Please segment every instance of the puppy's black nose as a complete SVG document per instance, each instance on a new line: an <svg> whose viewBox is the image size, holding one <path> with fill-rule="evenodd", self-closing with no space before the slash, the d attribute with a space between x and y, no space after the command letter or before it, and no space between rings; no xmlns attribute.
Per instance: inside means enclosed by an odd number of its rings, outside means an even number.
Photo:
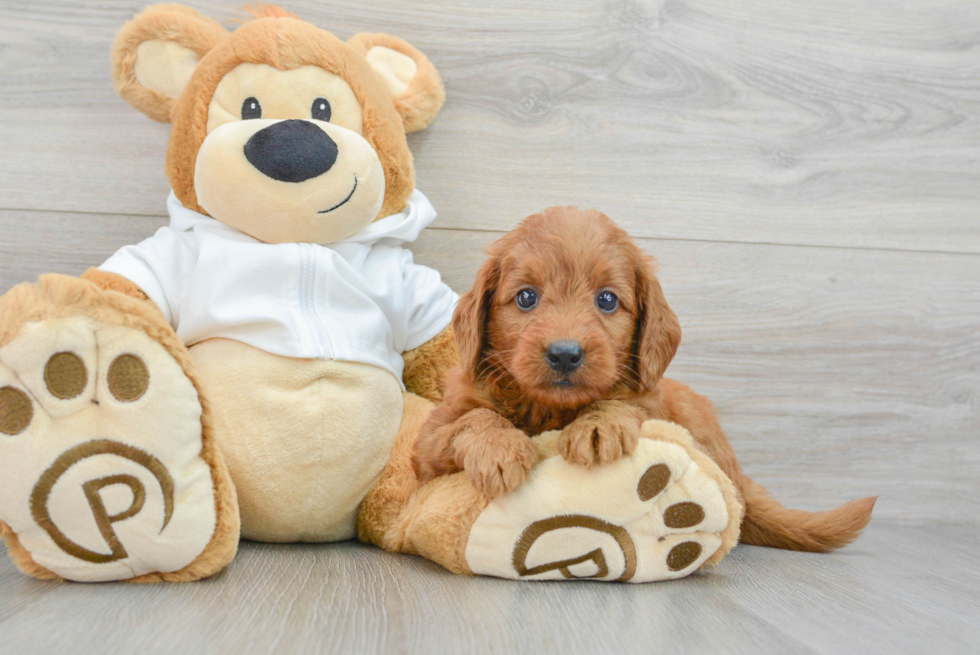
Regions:
<svg viewBox="0 0 980 655"><path fill-rule="evenodd" d="M584 356L583 350L581 346L578 342L570 340L561 340L553 342L549 345L546 351L545 357L551 368L560 373L567 374L576 370L582 363Z"/></svg>
<svg viewBox="0 0 980 655"><path fill-rule="evenodd" d="M278 122L258 131L249 138L244 147L244 153L247 159L254 167L267 176L277 181L297 183L319 176L329 170L335 164L338 154L337 144L321 129L309 121L291 119Z"/></svg>

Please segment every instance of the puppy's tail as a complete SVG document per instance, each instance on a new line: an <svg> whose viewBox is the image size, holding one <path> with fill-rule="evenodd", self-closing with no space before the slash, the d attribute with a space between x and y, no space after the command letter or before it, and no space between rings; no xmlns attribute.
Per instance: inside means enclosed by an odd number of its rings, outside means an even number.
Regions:
<svg viewBox="0 0 980 655"><path fill-rule="evenodd" d="M826 552L840 548L854 541L869 522L877 497L869 497L848 502L833 510L811 512L786 508L772 498L767 490L743 473L738 481L745 505L745 514L741 529L741 541L750 544L797 551Z"/></svg>

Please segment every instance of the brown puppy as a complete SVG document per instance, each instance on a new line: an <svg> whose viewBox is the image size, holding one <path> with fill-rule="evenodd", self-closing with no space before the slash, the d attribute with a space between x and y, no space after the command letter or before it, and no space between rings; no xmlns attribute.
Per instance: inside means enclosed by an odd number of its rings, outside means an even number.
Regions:
<svg viewBox="0 0 980 655"><path fill-rule="evenodd" d="M853 501L829 512L789 510L770 498L767 491L744 474L708 400L680 383L660 378L678 349L681 333L677 318L665 300L650 257L644 254L624 231L599 211L557 207L526 218L517 228L493 244L472 289L461 298L453 323L462 361L450 375L444 400L422 428L413 460L420 482L464 469L475 486L493 497L518 487L539 457L529 437L560 428L559 451L568 462L589 466L610 462L634 452L643 420L664 419L684 426L738 488L746 509L740 538L747 543L798 550L827 551L852 542L869 521L875 498Z"/></svg>

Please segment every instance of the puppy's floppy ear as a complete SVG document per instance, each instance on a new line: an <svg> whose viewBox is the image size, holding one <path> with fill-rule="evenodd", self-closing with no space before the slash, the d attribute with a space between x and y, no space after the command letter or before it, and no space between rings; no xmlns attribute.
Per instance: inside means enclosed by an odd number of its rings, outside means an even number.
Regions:
<svg viewBox="0 0 980 655"><path fill-rule="evenodd" d="M637 310L637 321L632 344L631 365L640 391L650 391L656 386L678 349L681 338L681 329L676 316L665 300L661 286L655 274L653 259L637 249L635 263Z"/></svg>
<svg viewBox="0 0 980 655"><path fill-rule="evenodd" d="M453 317L453 329L460 354L460 363L464 370L471 372L478 377L482 374L483 364L482 358L486 343L486 331L489 314L500 276L500 256L495 248L491 248L489 255L477 273L473 287L466 293L461 296Z"/></svg>
<svg viewBox="0 0 980 655"><path fill-rule="evenodd" d="M350 38L348 43L362 53L389 91L396 108L403 121L405 132L409 133L425 128L435 117L444 103L445 93L441 79L436 69L425 55L403 40L389 35L361 33Z"/></svg>
<svg viewBox="0 0 980 655"><path fill-rule="evenodd" d="M170 122L170 108L184 90L201 57L229 34L218 22L200 15L193 9L177 4L162 4L148 7L122 28L117 35L111 51L113 84L119 95L131 105L151 118L161 122Z"/></svg>

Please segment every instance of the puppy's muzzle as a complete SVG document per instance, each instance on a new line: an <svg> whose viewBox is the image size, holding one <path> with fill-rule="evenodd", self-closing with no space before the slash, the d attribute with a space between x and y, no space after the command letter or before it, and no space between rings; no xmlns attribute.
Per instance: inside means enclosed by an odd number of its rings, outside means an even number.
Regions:
<svg viewBox="0 0 980 655"><path fill-rule="evenodd" d="M557 372L563 374L568 374L573 372L580 367L584 359L584 353L580 343L572 340L560 340L550 343L546 349L545 358L550 367Z"/></svg>
<svg viewBox="0 0 980 655"><path fill-rule="evenodd" d="M245 144L244 151L247 160L258 170L271 179L284 182L297 183L320 176L331 168L338 158L338 149L336 142L321 129L309 121L294 119L277 122L253 134Z"/></svg>

